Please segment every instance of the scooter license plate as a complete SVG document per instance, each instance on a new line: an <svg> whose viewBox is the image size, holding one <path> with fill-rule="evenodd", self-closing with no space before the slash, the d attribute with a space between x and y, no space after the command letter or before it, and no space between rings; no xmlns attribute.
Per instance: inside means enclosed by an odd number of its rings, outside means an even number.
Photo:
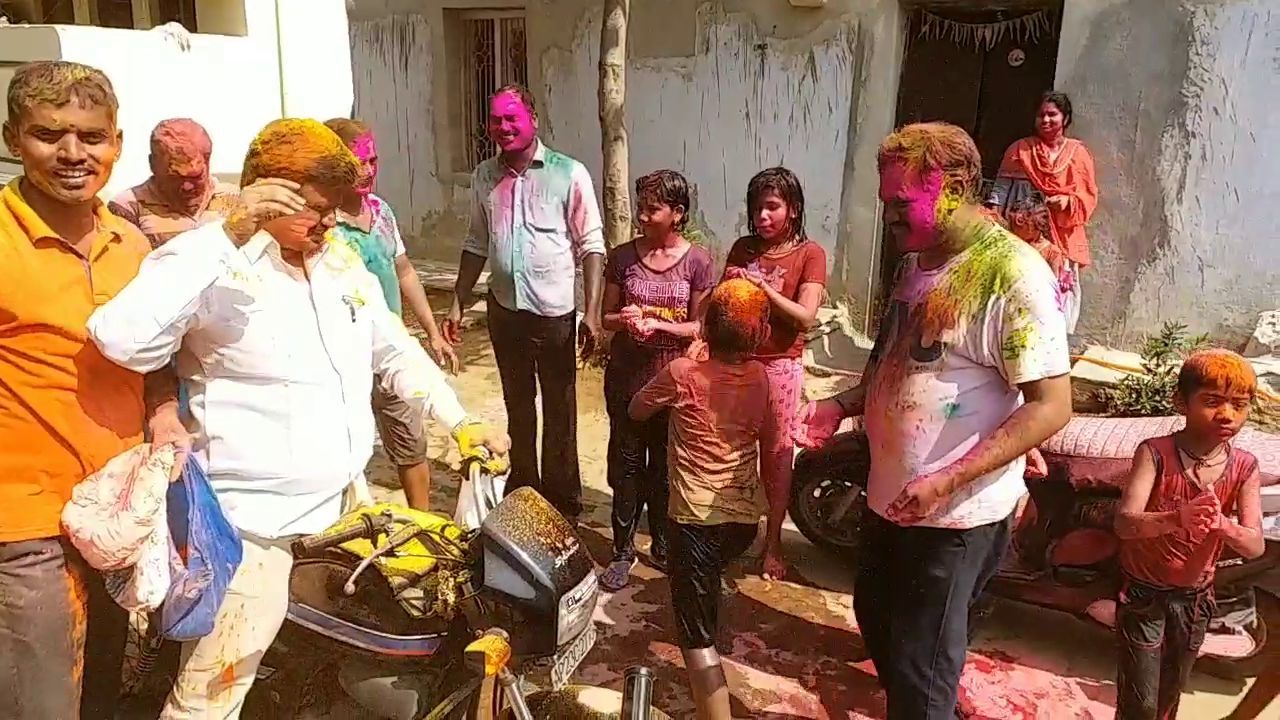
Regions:
<svg viewBox="0 0 1280 720"><path fill-rule="evenodd" d="M556 656L551 671L551 682L553 690L560 690L567 684L570 678L597 642L597 633L594 622L589 622L584 631Z"/></svg>

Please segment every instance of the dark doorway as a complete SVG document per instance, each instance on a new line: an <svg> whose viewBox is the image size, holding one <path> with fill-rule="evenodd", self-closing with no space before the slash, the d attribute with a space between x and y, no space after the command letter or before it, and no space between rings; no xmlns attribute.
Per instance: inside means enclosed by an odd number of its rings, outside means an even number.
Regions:
<svg viewBox="0 0 1280 720"><path fill-rule="evenodd" d="M906 47L901 72L895 126L924 121L942 120L964 127L974 138L984 161L984 178L993 179L1007 146L1031 132L1040 94L1053 88L1064 0L1011 0L964 3L951 0L935 4L907 5ZM888 293L900 256L887 231L882 238L881 299ZM996 23L1006 23L998 33Z"/></svg>

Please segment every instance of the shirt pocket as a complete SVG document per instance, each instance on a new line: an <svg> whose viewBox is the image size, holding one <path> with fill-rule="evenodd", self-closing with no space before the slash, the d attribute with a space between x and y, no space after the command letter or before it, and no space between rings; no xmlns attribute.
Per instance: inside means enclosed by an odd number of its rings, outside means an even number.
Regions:
<svg viewBox="0 0 1280 720"><path fill-rule="evenodd" d="M567 227L564 204L558 201L532 200L528 207L528 220L532 229L539 233L552 233L564 235Z"/></svg>
<svg viewBox="0 0 1280 720"><path fill-rule="evenodd" d="M554 202L534 202L529 205L528 219L529 241L526 247L529 272L540 279L554 281L572 281L575 266L573 247L568 235L562 204Z"/></svg>

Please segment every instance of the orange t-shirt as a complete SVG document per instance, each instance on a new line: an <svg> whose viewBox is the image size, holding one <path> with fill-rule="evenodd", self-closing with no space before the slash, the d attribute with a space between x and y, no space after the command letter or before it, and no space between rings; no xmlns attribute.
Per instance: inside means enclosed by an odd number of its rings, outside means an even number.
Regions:
<svg viewBox="0 0 1280 720"><path fill-rule="evenodd" d="M18 178L0 191L0 543L60 536L60 515L73 487L117 455L141 442L144 423L143 376L108 361L87 336L86 322L95 309L115 296L136 274L151 246L138 229L112 215L103 203L97 209L100 230L86 259L53 232L21 196Z"/></svg>

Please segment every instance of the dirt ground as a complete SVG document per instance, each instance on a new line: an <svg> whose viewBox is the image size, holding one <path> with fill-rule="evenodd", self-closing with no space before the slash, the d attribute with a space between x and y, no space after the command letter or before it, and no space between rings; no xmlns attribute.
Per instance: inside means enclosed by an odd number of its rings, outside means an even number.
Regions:
<svg viewBox="0 0 1280 720"><path fill-rule="evenodd" d="M750 561L733 570L730 583L735 589L721 616L726 631L721 645L734 697L735 716L746 718L871 720L884 717L884 701L870 663L865 660L852 611L851 570L813 547L788 524L783 545L793 568L787 582L764 582ZM962 692L982 717L1003 720L1112 718L1114 714L1114 641L1106 629L1058 613L1001 602L978 633L962 682ZM630 665L645 664L657 673L656 704L676 718L693 717L669 608L669 593L665 576L641 564L632 585L618 593L603 596L595 618L601 627L599 644L579 669L580 681L620 689L622 674ZM584 486L584 538L599 563L608 560L610 492L605 482L605 452L608 434L599 370L585 367L579 374L579 448ZM476 317L460 351L466 367L452 382L468 411L485 421L505 425L499 382L482 317ZM1224 681L1197 673L1182 704L1182 717L1210 720L1225 717L1245 690L1245 683ZM458 479L452 469L459 459L442 432L433 429L431 452L434 468L433 507L452 510ZM398 496L393 471L379 453L369 468L378 495ZM843 384L841 380L810 378L805 392L822 397ZM642 554L647 548L647 534L638 540ZM335 708L331 717L352 717ZM1267 717L1280 720L1280 707Z"/></svg>

